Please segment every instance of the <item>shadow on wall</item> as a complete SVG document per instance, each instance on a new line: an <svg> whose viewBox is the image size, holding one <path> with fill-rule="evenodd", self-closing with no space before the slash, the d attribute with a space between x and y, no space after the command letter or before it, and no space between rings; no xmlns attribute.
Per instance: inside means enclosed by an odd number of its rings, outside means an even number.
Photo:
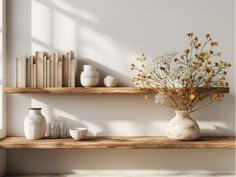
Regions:
<svg viewBox="0 0 236 177"><path fill-rule="evenodd" d="M78 95L71 94L69 95L60 95L60 98L56 95L49 95L42 94L38 95L32 95L31 106L43 107L43 112L49 124L54 120L64 120L67 127L71 128L74 127L85 127L89 128L89 135L121 135L125 136L151 135L163 134L165 125L168 120L166 117L173 117L173 112L166 111L166 108L153 104L153 100L144 101L143 98L144 95L140 94L139 96L130 94L124 95L98 95L94 94ZM146 109L143 109L144 105Z"/></svg>
<svg viewBox="0 0 236 177"><path fill-rule="evenodd" d="M203 174L224 173L234 173L233 169L235 168L234 154L234 150L222 150L222 154L217 150L204 150L204 149L196 151L191 149L173 149L159 150L155 149L151 150L139 149L95 149L83 149L77 150L73 149L67 150L40 150L40 151L28 149L16 150L9 150L8 154L9 158L8 164L9 168L8 170L9 174L13 174L17 173L22 174L42 174L42 169L45 174L71 173L78 174L88 174L96 176L107 174L107 176L119 175L123 173L127 175L134 176L135 173L138 176L142 174L149 176L158 176L162 173L175 174L187 173L191 174L195 173L205 175ZM32 161L33 156L38 157L37 160ZM44 158L46 153L48 158ZM14 160L16 156L18 160ZM53 164L55 168L51 168ZM222 165L225 168L222 170Z"/></svg>
<svg viewBox="0 0 236 177"><path fill-rule="evenodd" d="M100 77L99 86L104 86L104 79L107 75L111 75L116 77L118 80L119 81L117 86L121 86L119 87L126 86L132 86L133 84L131 82L131 78L124 75L107 67L88 58L80 58L78 61L78 73L81 73L83 70L83 65L87 65L87 64L96 66L98 73L99 71ZM78 80L78 86L81 86L80 82Z"/></svg>

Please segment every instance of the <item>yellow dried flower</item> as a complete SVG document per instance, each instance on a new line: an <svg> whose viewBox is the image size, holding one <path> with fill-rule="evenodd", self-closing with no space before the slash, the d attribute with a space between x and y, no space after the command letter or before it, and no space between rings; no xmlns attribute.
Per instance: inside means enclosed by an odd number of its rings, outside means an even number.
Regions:
<svg viewBox="0 0 236 177"><path fill-rule="evenodd" d="M190 100L194 100L195 99L195 95L193 94L192 94L189 96Z"/></svg>

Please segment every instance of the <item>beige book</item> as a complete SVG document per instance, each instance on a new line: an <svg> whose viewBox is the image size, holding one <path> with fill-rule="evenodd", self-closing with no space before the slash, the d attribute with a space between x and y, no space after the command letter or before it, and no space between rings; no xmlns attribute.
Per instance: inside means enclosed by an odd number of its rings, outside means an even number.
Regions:
<svg viewBox="0 0 236 177"><path fill-rule="evenodd" d="M75 62L76 60L75 59L71 59L71 82L70 86L74 88L75 86Z"/></svg>
<svg viewBox="0 0 236 177"><path fill-rule="evenodd" d="M40 51L36 51L36 59L37 75L37 88L43 88L44 84L44 62L43 62L44 60L44 56L46 56L47 58L48 54L47 52Z"/></svg>
<svg viewBox="0 0 236 177"><path fill-rule="evenodd" d="M75 52L71 50L70 52L70 56L73 60L75 57Z"/></svg>
<svg viewBox="0 0 236 177"><path fill-rule="evenodd" d="M37 72L36 59L33 64L33 88L36 88L37 86Z"/></svg>
<svg viewBox="0 0 236 177"><path fill-rule="evenodd" d="M67 68L68 78L68 87L71 87L71 61L70 63L71 59L70 52L67 52L67 64L68 64L67 66L68 70Z"/></svg>
<svg viewBox="0 0 236 177"><path fill-rule="evenodd" d="M54 70L55 68L54 72L55 76L54 77L54 87L58 87L58 57L57 53L53 53L53 56L54 60L53 58L54 62L54 67L55 65Z"/></svg>
<svg viewBox="0 0 236 177"><path fill-rule="evenodd" d="M68 61L66 56L64 55L62 55L62 60L63 74L63 87L68 87Z"/></svg>
<svg viewBox="0 0 236 177"><path fill-rule="evenodd" d="M78 69L78 65L77 67L78 63L78 62L76 58L75 57L75 52L71 50L70 53L71 59L75 59L75 88L77 86L78 78L78 70L77 72Z"/></svg>
<svg viewBox="0 0 236 177"><path fill-rule="evenodd" d="M20 81L20 87L22 88L26 88L26 59L25 55L22 55L20 59L20 78L21 76Z"/></svg>
<svg viewBox="0 0 236 177"><path fill-rule="evenodd" d="M63 81L62 74L62 60L61 56L58 56L58 72L57 70L58 74L58 78L57 76L58 80L58 87L62 87L62 79Z"/></svg>
<svg viewBox="0 0 236 177"><path fill-rule="evenodd" d="M34 56L30 56L30 68L31 72L30 77L30 87L33 88L35 87L33 86L34 84L34 70L33 66L34 62Z"/></svg>
<svg viewBox="0 0 236 177"><path fill-rule="evenodd" d="M47 74L46 76L47 72L46 73L47 69L47 61L46 63L47 60L47 56L44 56L43 59L43 87L47 87L46 86L47 79L46 81L47 78Z"/></svg>
<svg viewBox="0 0 236 177"><path fill-rule="evenodd" d="M19 88L20 84L19 85L20 81L20 63L19 58L16 58L16 87Z"/></svg>
<svg viewBox="0 0 236 177"><path fill-rule="evenodd" d="M55 80L54 82L55 72L54 74L55 70L54 72L55 68L54 58L51 54L49 57L50 63L50 87L55 87L55 82L54 84Z"/></svg>
<svg viewBox="0 0 236 177"><path fill-rule="evenodd" d="M46 87L49 88L50 86L50 58L48 57L46 61L46 67L47 65L46 74Z"/></svg>
<svg viewBox="0 0 236 177"><path fill-rule="evenodd" d="M31 64L30 66L31 62L30 64L30 58L26 58L26 87L31 87Z"/></svg>

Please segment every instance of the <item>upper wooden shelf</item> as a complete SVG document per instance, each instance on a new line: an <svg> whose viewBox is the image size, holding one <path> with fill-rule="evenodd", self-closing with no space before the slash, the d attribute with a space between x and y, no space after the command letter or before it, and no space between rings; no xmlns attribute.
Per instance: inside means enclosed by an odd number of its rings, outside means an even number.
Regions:
<svg viewBox="0 0 236 177"><path fill-rule="evenodd" d="M131 87L94 87L86 88L82 87L70 88L62 87L64 88L20 88L6 87L4 90L4 92L8 94L19 93L65 93L63 94L70 93L93 93L114 94L130 94L147 93L151 93L151 90L148 91L144 90L138 90L137 88ZM224 88L201 88L203 87L199 88L198 89L199 92L203 92L208 91L214 89L220 90L221 93L229 93L229 89L228 87Z"/></svg>
<svg viewBox="0 0 236 177"><path fill-rule="evenodd" d="M122 137L110 136L107 137L87 137L86 139L79 141L75 141L72 139L53 139L31 140L27 140L23 137L7 137L1 140L0 141L0 148L9 149L19 149L17 148L26 149L69 149L67 148L74 149L236 149L235 137L203 137L196 141L179 141L171 140L166 137L158 136L138 136L128 137L124 136Z"/></svg>

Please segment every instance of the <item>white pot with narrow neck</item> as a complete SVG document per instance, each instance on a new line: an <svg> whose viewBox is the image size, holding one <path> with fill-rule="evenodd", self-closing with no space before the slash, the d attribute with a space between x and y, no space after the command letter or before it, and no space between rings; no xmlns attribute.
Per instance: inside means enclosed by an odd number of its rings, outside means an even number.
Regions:
<svg viewBox="0 0 236 177"><path fill-rule="evenodd" d="M24 121L24 131L26 139L33 140L41 139L45 137L46 129L46 121L44 117L41 113L41 108L29 108L29 113L26 117Z"/></svg>
<svg viewBox="0 0 236 177"><path fill-rule="evenodd" d="M189 112L187 111L175 111L176 115L175 116L168 124L166 132L168 138L176 140L196 140L200 135L200 129L196 121L190 117Z"/></svg>

